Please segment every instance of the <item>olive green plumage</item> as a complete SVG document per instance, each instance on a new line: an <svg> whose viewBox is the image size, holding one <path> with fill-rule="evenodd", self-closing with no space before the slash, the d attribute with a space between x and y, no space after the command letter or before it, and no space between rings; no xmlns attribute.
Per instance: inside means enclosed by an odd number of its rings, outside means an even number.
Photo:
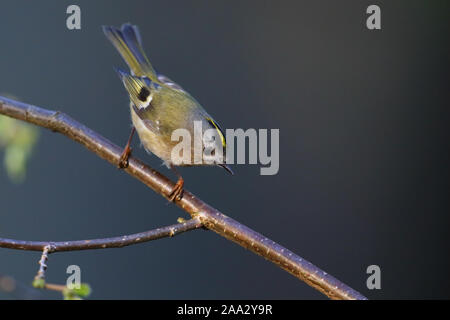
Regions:
<svg viewBox="0 0 450 320"><path fill-rule="evenodd" d="M201 121L203 132L207 129L215 129L220 138L214 140L223 151L225 160L225 136L216 122L192 96L178 85L163 75L157 74L143 51L141 38L137 27L125 23L120 29L112 27L103 27L104 33L118 51L129 67L131 74L118 69L118 72L130 97L130 110L133 124L145 149L161 158L168 166L172 166L171 155L172 148L179 142L170 140L173 131L180 128L187 129L191 134L192 139L194 139L194 121ZM231 171L223 162L213 163ZM187 165L204 165L208 163L197 164L193 163ZM192 147L192 160L194 155Z"/></svg>

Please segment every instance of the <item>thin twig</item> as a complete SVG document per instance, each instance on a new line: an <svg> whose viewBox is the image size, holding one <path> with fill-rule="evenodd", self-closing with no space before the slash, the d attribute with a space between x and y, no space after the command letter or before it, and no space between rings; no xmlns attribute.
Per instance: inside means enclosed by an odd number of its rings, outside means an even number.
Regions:
<svg viewBox="0 0 450 320"><path fill-rule="evenodd" d="M64 285L57 284L45 283L44 285L44 289L55 291L62 292L68 288Z"/></svg>
<svg viewBox="0 0 450 320"><path fill-rule="evenodd" d="M193 216L197 216L205 227L214 231L227 239L231 240L274 263L314 288L333 299L367 299L362 295L311 263L262 235L226 216L185 190L184 195L181 200L174 203ZM0 113L8 116L35 124L63 134L82 145L102 158L116 166L119 162L122 149L97 133L63 113L48 110L2 97L0 97ZM124 171L142 182L158 193L167 198L175 185L172 181L133 156L129 161L129 165Z"/></svg>
<svg viewBox="0 0 450 320"><path fill-rule="evenodd" d="M20 250L43 251L43 257L50 253L68 251L88 250L95 249L118 248L131 245L150 241L168 237L172 237L181 233L200 228L204 226L198 218L193 218L184 222L139 233L109 238L85 240L67 241L58 242L32 241L17 240L13 239L0 238L0 247ZM39 272L45 271L45 260L41 259L39 262L41 267Z"/></svg>
<svg viewBox="0 0 450 320"><path fill-rule="evenodd" d="M47 268L47 264L46 263L48 259L48 255L51 248L51 245L46 245L43 249L43 251L40 259L38 263L39 263L39 268L37 273L34 279L35 281L38 280L44 280L45 278L45 272Z"/></svg>

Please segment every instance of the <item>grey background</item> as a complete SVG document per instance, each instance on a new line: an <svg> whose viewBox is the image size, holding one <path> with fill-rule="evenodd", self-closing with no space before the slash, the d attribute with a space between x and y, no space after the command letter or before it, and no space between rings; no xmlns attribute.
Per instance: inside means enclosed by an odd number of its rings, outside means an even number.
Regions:
<svg viewBox="0 0 450 320"><path fill-rule="evenodd" d="M224 128L280 128L280 174L260 177L258 165L234 166L235 177L217 168L181 168L188 189L230 216L277 241L372 299L448 298L449 276L449 214L448 130L449 4L444 1L133 1L2 1L0 7L0 92L12 94L29 103L65 112L122 146L129 133L130 121L126 94L112 66L126 66L102 34L100 26L132 22L140 27L146 51L157 70L172 78L193 94ZM13 185L0 168L0 237L34 240L70 240L121 235L170 224L185 214L148 188L62 136L44 130L29 167L25 184ZM65 283L67 265L76 264L82 268L82 281L92 284L94 299L251 299L322 299L322 295L263 259L208 231L196 231L172 238L125 248L50 255L48 282ZM28 285L36 273L39 253L0 249L0 271ZM375 3L382 7L382 31L370 31L365 28L366 7ZM366 268L375 263L382 269L382 290L372 292L366 288ZM77 3L82 9L82 30L66 30L66 7ZM135 155L172 177L159 159L147 155L135 140ZM43 298L59 298L58 293L44 292ZM12 297L0 292L0 298Z"/></svg>

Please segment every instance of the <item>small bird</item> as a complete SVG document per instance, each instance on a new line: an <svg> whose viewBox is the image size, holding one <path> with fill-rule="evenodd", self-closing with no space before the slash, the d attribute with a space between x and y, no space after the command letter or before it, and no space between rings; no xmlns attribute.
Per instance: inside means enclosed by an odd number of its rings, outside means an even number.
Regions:
<svg viewBox="0 0 450 320"><path fill-rule="evenodd" d="M144 52L141 37L137 27L128 23L122 25L120 29L110 26L103 26L103 32L125 61L130 69L130 73L117 69L118 73L130 97L130 109L133 126L127 143L120 158L119 167L124 168L128 166L128 159L131 153L130 143L136 130L142 143L147 152L152 153L162 159L167 167L174 171L178 178L174 188L168 196L170 201L180 200L183 192L184 180L175 168L174 165L189 166L219 165L233 175L232 171L226 164L226 140L223 132L219 125L190 94L177 84L165 76L156 72ZM199 139L194 133L194 122L200 123L204 134L207 129L214 129L216 134L220 138L211 140L214 146L223 150L221 160L208 161L204 154L202 162L180 163L174 164L171 154L173 147L179 143L171 139L173 131L177 129L186 129L190 134L192 140ZM194 158L194 146L197 141L192 141L190 153Z"/></svg>

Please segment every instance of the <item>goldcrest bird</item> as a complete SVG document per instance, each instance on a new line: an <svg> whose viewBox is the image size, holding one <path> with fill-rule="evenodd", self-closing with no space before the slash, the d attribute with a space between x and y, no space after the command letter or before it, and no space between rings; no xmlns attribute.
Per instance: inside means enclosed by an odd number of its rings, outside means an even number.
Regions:
<svg viewBox="0 0 450 320"><path fill-rule="evenodd" d="M203 131L201 137L207 129L214 129L219 138L212 141L223 151L222 161L206 161L177 164L182 166L201 165L217 165L222 167L232 174L231 169L225 163L226 142L224 133L218 124L191 95L180 86L165 76L157 73L144 53L142 42L137 26L124 23L120 29L110 26L104 26L103 30L106 36L118 51L130 69L130 73L118 69L119 75L130 97L130 109L133 126L128 142L122 154L119 165L122 169L127 166L131 150L130 146L135 129L143 145L147 152L154 154L164 161L168 168L172 169L178 177L178 181L169 196L170 201L180 200L183 192L184 180L174 167L174 161L172 161L172 149L178 142L171 139L173 131L177 129L187 129L192 139L199 139L194 133L194 122L201 123ZM190 153L194 156L194 147L195 141L192 141Z"/></svg>

